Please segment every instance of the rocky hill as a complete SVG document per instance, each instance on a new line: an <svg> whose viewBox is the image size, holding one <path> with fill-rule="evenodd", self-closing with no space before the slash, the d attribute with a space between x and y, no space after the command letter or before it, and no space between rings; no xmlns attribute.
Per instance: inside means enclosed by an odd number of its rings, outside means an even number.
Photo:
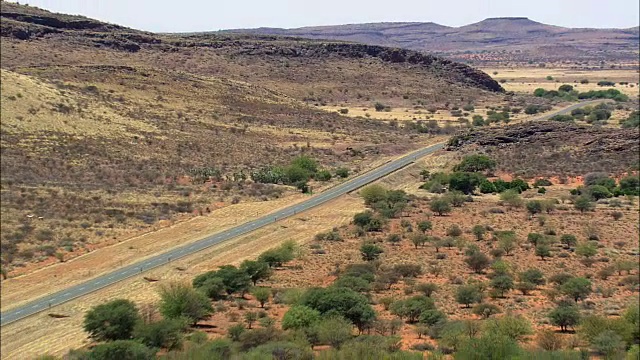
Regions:
<svg viewBox="0 0 640 360"><path fill-rule="evenodd" d="M507 18L490 18L476 23L458 27L449 27L429 22L425 23L376 23L282 29L270 28L228 30L223 32L254 34L284 35L316 39L329 39L350 41L377 45L392 46L444 55L454 60L471 62L484 65L506 60L517 63L559 61L566 60L591 63L602 61L625 62L637 63L637 51L639 44L639 32L638 27L626 29L593 29L567 28L540 23L524 17L511 17Z"/></svg>

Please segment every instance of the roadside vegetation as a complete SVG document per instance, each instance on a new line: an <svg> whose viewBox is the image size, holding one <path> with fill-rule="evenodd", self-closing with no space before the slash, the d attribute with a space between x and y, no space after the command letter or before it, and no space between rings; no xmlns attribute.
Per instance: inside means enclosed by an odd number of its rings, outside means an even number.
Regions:
<svg viewBox="0 0 640 360"><path fill-rule="evenodd" d="M351 225L317 234L309 246L285 243L237 266L225 265L197 276L191 284L171 283L159 285L160 300L154 309L142 309L127 300L114 300L87 311L83 327L95 343L90 349L71 351L73 359L109 359L118 354L128 354L123 358L212 359L325 359L346 358L439 359L449 355L456 359L514 359L581 358L596 356L613 359L637 356L640 339L638 313L638 266L627 253L638 247L637 235L630 243L602 237L599 230L588 226L583 236L558 224L586 213L610 212L614 221L633 222L633 211L622 211L640 195L640 181L637 174L614 178L602 173L585 174L583 186L566 190L561 202L545 194L557 185L542 177L533 182L490 180L497 164L490 156L477 154L466 156L448 172L420 172L429 189L439 194L423 198L374 184L359 191L368 210L355 215ZM315 269L314 263L329 255L347 251L360 254L332 270L329 285L288 288L276 285L300 270ZM482 215L486 220L469 228L447 221L477 203L498 201ZM488 214L508 214L540 228L523 236L520 228L510 228ZM485 200L491 193L499 194L498 200ZM212 326L227 330L207 333ZM526 265L522 258L537 258ZM449 274L451 266L463 267Z"/></svg>

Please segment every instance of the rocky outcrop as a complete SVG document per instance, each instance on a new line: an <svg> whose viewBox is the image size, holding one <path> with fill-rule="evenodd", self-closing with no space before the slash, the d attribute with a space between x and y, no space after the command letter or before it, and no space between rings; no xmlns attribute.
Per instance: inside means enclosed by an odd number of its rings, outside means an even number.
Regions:
<svg viewBox="0 0 640 360"><path fill-rule="evenodd" d="M468 85L495 92L504 92L503 88L487 74L472 67L435 56L410 50L361 44L342 43L334 42L330 43L324 42L290 42L286 45L273 45L268 42L256 42L248 46L243 47L237 52L246 55L259 55L293 57L310 57L339 56L353 58L362 58L369 57L378 58L385 62L414 65L428 68L445 78Z"/></svg>
<svg viewBox="0 0 640 360"><path fill-rule="evenodd" d="M606 128L548 121L540 121L509 126L467 130L454 135L444 149L459 151L463 153L484 152L496 159L500 170L511 173L522 173L531 176L554 176L565 175L578 176L594 171L602 171L610 173L625 172L638 167L640 147L640 135L636 129Z"/></svg>
<svg viewBox="0 0 640 360"><path fill-rule="evenodd" d="M6 19L10 19L29 24L34 24L57 29L66 30L83 30L108 31L118 29L122 29L122 27L108 24L88 19L84 20L68 20L66 21L57 17L26 15L26 14L7 12L2 12L2 17Z"/></svg>

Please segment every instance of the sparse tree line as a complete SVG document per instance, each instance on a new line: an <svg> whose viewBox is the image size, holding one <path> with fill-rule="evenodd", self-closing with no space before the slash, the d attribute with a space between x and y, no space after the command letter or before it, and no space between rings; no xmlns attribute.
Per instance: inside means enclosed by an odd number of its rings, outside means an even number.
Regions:
<svg viewBox="0 0 640 360"><path fill-rule="evenodd" d="M329 181L334 175L343 178L349 177L349 170L345 168L341 168L335 169L334 174L325 169L320 169L317 161L305 155L295 158L288 166L273 166L260 169L251 172L250 176L252 180L258 183L284 184L294 186L305 193L310 191L308 181L312 179L319 181Z"/></svg>
<svg viewBox="0 0 640 360"><path fill-rule="evenodd" d="M441 172L431 173L425 170L421 174L426 182L420 187L431 192L444 195L431 201L431 210L439 215L443 215L451 211L452 207L462 206L466 201L473 201L468 196L478 191L483 194L500 194L500 201L510 208L516 208L525 207L533 215L545 212L550 213L556 210L559 202L554 199L525 201L520 195L523 191L531 189L529 183L522 179L517 178L510 181L506 181L499 179L489 180L486 175L492 173L496 167L496 162L492 159L485 155L468 155L463 158L460 164L455 166L452 173ZM577 211L584 212L595 209L595 202L599 200L623 196L633 197L640 196L640 178L636 175L628 175L617 180L604 173L590 173L585 176L585 185L572 190L570 199ZM533 185L541 195L547 192L545 186L553 185L548 179L536 179ZM620 202L613 199L611 206L621 206Z"/></svg>
<svg viewBox="0 0 640 360"><path fill-rule="evenodd" d="M553 121L566 122L584 121L589 124L605 125L612 116L612 112L616 109L622 109L621 105L614 106L607 103L602 103L595 106L588 106L572 110L570 114L560 115L555 115L549 119ZM626 118L618 120L622 128L635 128L639 126L640 122L640 112L636 111L631 112Z"/></svg>
<svg viewBox="0 0 640 360"><path fill-rule="evenodd" d="M556 90L546 90L542 88L538 88L534 90L533 95L537 97L542 97L552 99L558 98L569 101L592 99L611 99L620 102L625 102L629 100L628 96L616 89L598 90L591 90L584 92L577 92L572 85L563 84Z"/></svg>

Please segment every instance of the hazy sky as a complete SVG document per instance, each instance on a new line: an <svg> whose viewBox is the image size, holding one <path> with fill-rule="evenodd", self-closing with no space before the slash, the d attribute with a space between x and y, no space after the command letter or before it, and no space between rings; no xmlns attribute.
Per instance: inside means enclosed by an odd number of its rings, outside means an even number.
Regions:
<svg viewBox="0 0 640 360"><path fill-rule="evenodd" d="M544 23L569 27L625 28L638 26L640 17L640 5L638 0L444 0L318 0L311 2L298 0L74 0L30 0L26 3L52 11L83 15L105 21L138 29L157 32L175 32L206 31L235 28L274 27L289 28L307 26L390 21L405 21L434 22L450 26L459 26L479 21L488 17L523 16Z"/></svg>

